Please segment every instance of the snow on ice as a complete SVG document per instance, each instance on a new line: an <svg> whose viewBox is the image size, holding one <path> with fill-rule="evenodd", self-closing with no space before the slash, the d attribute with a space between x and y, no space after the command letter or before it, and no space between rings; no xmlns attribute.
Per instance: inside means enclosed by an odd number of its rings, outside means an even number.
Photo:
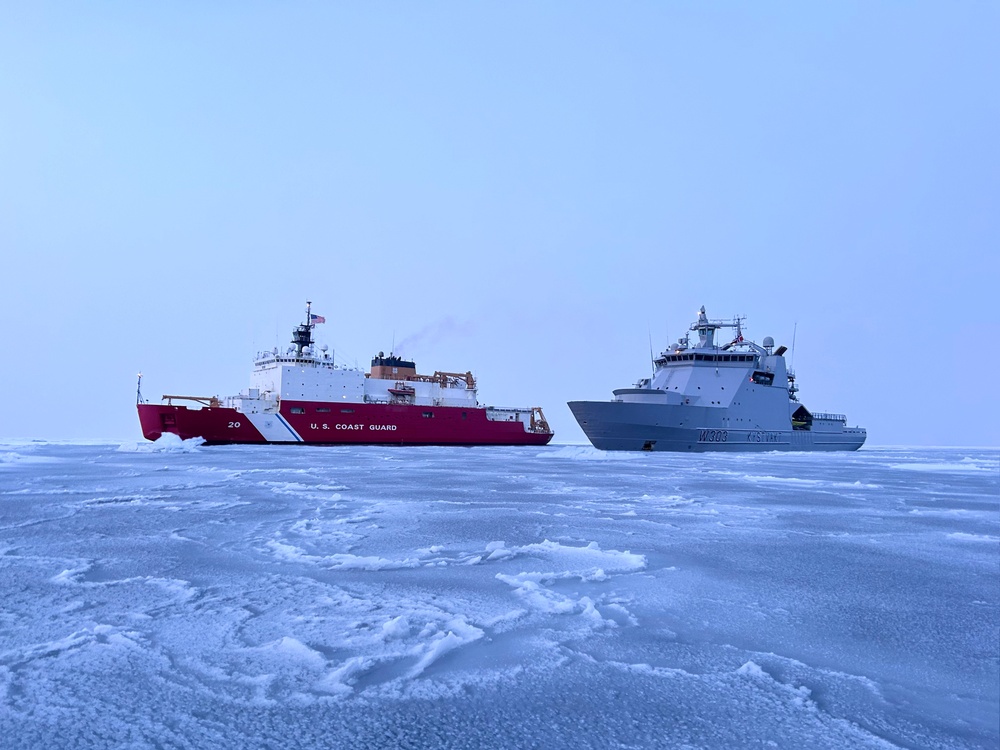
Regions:
<svg viewBox="0 0 1000 750"><path fill-rule="evenodd" d="M167 437L157 442L116 445L21 442L0 444L0 744L4 749L57 747L588 748L628 747L995 748L1000 742L1000 462L996 451L971 449L869 449L847 454L684 455L607 453L576 445L544 448L214 447Z"/></svg>

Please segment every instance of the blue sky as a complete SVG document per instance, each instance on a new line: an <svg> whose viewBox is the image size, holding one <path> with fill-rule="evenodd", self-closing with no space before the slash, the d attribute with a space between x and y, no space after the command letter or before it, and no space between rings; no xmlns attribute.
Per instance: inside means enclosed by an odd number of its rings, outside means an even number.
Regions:
<svg viewBox="0 0 1000 750"><path fill-rule="evenodd" d="M804 404L868 427L870 444L998 445L997 355L1000 206L1000 6L992 3L554 3L443 3L39 3L6 5L0 32L0 244L6 281L0 303L2 437L137 439L134 374L142 369L147 397L172 392L228 395L246 387L253 353L287 341L308 297L329 322L317 332L350 365L400 342L422 370L474 370L483 402L499 405L542 405L560 441L583 441L565 401L605 398L648 372L650 337L658 350L681 334L703 303L713 318L747 314L749 336L789 344L797 323L795 363Z"/></svg>

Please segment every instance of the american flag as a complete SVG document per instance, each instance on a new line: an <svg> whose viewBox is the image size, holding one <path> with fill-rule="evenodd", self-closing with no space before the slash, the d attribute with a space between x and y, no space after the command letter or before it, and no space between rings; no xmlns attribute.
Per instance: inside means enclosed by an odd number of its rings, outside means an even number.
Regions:
<svg viewBox="0 0 1000 750"><path fill-rule="evenodd" d="M310 323L313 325L324 323L326 322L325 317L318 315L314 314L310 314Z"/></svg>

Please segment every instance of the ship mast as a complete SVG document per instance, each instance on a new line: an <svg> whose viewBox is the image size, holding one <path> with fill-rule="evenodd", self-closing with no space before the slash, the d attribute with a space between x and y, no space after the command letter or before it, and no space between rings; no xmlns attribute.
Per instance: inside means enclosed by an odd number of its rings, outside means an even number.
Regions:
<svg viewBox="0 0 1000 750"><path fill-rule="evenodd" d="M297 356L302 356L304 347L310 347L312 344L311 330L313 326L311 320L311 301L307 301L306 322L296 327L293 331L293 338L292 342L295 347Z"/></svg>

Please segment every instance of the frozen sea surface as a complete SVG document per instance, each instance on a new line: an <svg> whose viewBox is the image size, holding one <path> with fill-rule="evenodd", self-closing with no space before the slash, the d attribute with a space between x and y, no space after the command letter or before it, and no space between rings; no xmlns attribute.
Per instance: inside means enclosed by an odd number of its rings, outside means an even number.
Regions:
<svg viewBox="0 0 1000 750"><path fill-rule="evenodd" d="M166 444L82 445L12 442L0 445L0 748L18 748L770 748L997 748L1000 743L1000 478L997 451L982 449L876 449L847 454L684 455L603 453L583 446L519 449L242 447L208 448L176 442Z"/></svg>

